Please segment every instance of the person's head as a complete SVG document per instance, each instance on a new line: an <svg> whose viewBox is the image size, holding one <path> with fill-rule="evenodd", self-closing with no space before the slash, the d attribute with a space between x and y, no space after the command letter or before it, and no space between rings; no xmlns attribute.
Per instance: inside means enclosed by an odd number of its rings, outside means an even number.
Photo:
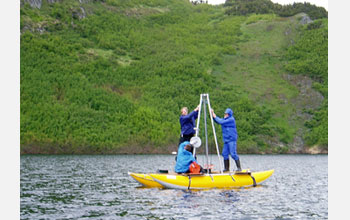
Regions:
<svg viewBox="0 0 350 220"><path fill-rule="evenodd" d="M228 107L225 111L224 118L230 117L233 116L233 111L229 108Z"/></svg>
<svg viewBox="0 0 350 220"><path fill-rule="evenodd" d="M188 113L188 108L187 107L183 107L181 110L181 114L183 115L187 115Z"/></svg>
<svg viewBox="0 0 350 220"><path fill-rule="evenodd" d="M186 150L190 152L193 152L193 146L191 144L187 144L184 148Z"/></svg>

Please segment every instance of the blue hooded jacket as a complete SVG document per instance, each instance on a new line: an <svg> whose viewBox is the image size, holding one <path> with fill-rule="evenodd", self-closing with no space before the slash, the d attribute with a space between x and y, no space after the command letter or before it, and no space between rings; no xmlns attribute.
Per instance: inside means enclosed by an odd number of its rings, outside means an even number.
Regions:
<svg viewBox="0 0 350 220"><path fill-rule="evenodd" d="M175 172L180 173L186 173L189 169L190 164L194 161L196 161L197 162L193 156L194 155L190 152L184 149L184 147L188 144L190 144L190 142L186 141L179 145L177 159L175 167Z"/></svg>
<svg viewBox="0 0 350 220"><path fill-rule="evenodd" d="M233 115L233 111L229 108L227 108L225 112L226 113L229 115L227 118L221 118L217 116L214 119L214 121L222 126L222 132L224 144L232 141L236 141L238 137L237 132L236 126L235 119Z"/></svg>
<svg viewBox="0 0 350 220"><path fill-rule="evenodd" d="M179 119L181 127L181 135L185 135L194 134L195 132L194 128L195 126L195 120L197 119L198 115L198 111L192 111L190 114L186 115L181 115Z"/></svg>

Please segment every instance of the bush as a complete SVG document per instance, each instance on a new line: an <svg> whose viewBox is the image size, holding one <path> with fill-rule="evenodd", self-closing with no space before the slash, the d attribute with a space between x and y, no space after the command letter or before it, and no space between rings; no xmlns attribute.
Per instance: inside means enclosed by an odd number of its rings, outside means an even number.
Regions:
<svg viewBox="0 0 350 220"><path fill-rule="evenodd" d="M225 13L229 15L237 15L260 14L268 14L273 13L278 15L282 17L287 17L295 15L299 13L303 12L309 15L311 19L315 19L326 18L328 17L328 13L323 7L319 7L306 2L302 3L295 3L287 5L281 5L277 3L273 3L272 1L268 0L227 0L224 5L226 9Z"/></svg>

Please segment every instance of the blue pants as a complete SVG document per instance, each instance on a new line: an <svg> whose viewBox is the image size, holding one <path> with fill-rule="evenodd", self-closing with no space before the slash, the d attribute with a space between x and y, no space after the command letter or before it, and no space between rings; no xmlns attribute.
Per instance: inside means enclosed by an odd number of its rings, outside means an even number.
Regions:
<svg viewBox="0 0 350 220"><path fill-rule="evenodd" d="M225 143L224 144L222 155L224 159L224 160L228 160L229 159L229 155L231 155L231 157L235 160L239 160L239 156L237 155L236 146L236 141L234 141Z"/></svg>

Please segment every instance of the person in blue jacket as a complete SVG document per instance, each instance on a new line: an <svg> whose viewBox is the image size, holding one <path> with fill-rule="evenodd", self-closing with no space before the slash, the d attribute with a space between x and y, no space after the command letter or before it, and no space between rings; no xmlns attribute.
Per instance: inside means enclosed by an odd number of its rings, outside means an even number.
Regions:
<svg viewBox="0 0 350 220"><path fill-rule="evenodd" d="M191 138L195 135L195 131L194 129L195 125L195 121L198 117L198 113L199 107L198 105L189 115L188 113L188 109L187 107L183 107L181 110L181 115L179 119L179 120L181 127L181 133L179 141L179 145L180 144L185 141L190 141Z"/></svg>
<svg viewBox="0 0 350 220"><path fill-rule="evenodd" d="M238 172L239 171L241 171L241 167L239 157L237 153L236 145L238 137L237 132L236 126L235 119L233 115L233 111L229 108L227 108L224 115L224 118L221 118L215 115L213 108L211 111L215 122L221 125L222 127L222 133L224 144L222 155L224 159L224 167L225 167L224 171L229 171L229 156L230 154L236 164Z"/></svg>
<svg viewBox="0 0 350 220"><path fill-rule="evenodd" d="M189 167L192 162L197 162L192 153L191 152L192 147L189 141L185 141L179 145L177 158L175 168L175 172L178 173L188 173L189 171Z"/></svg>

